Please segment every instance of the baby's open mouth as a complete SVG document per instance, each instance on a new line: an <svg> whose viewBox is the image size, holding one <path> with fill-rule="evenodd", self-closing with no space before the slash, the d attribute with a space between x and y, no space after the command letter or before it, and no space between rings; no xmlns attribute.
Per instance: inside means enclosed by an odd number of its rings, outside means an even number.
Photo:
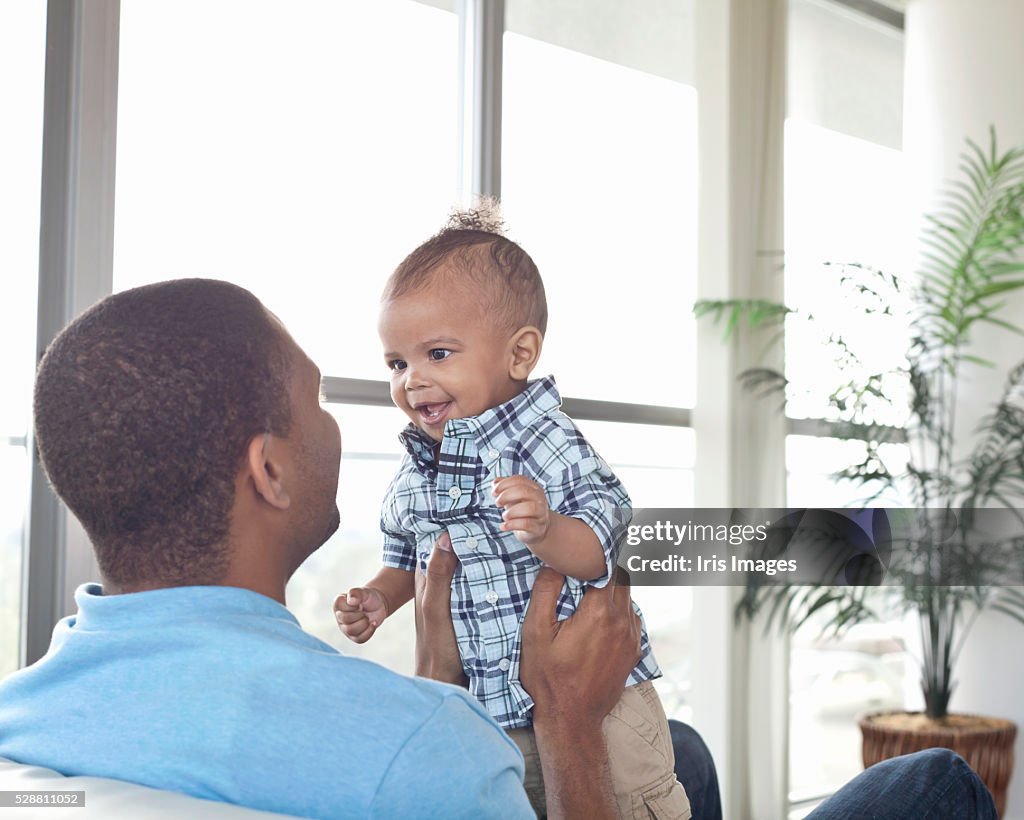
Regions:
<svg viewBox="0 0 1024 820"><path fill-rule="evenodd" d="M425 423L435 423L444 416L451 403L451 401L438 403L426 403L418 405L415 408Z"/></svg>

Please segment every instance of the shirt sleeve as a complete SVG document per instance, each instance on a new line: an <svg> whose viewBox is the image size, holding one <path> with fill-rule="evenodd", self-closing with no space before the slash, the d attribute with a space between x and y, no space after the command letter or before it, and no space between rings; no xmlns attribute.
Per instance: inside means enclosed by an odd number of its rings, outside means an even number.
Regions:
<svg viewBox="0 0 1024 820"><path fill-rule="evenodd" d="M628 494L619 480L600 456L584 441L579 445L580 459L571 465L552 483L547 486L549 498L556 500L555 511L563 515L576 518L590 526L600 541L605 559L605 575L588 583L599 588L607 584L618 558L618 551L632 517L632 505Z"/></svg>
<svg viewBox="0 0 1024 820"><path fill-rule="evenodd" d="M385 566L404 570L412 572L416 570L416 546L414 537L412 533L404 530L399 525L396 513L397 500L392 486L386 494L381 509L380 527L384 537L383 548L383 562Z"/></svg>
<svg viewBox="0 0 1024 820"><path fill-rule="evenodd" d="M468 696L446 699L404 744L385 773L371 805L370 817L384 819L421 817L466 818L494 817L511 818L534 818L523 784L524 767L522 757L514 743L475 703L469 703Z"/></svg>

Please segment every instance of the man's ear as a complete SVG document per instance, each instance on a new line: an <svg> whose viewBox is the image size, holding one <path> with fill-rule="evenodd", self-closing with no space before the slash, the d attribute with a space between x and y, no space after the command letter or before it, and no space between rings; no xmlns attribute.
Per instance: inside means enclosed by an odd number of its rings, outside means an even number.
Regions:
<svg viewBox="0 0 1024 820"><path fill-rule="evenodd" d="M537 364L543 344L543 335L538 328L531 326L524 326L515 332L510 341L510 357L509 374L512 379L521 381L526 379Z"/></svg>
<svg viewBox="0 0 1024 820"><path fill-rule="evenodd" d="M246 463L257 494L273 507L280 510L287 509L290 505L290 498L283 480L283 465L280 459L282 453L281 440L272 434L267 433L254 437L248 445Z"/></svg>

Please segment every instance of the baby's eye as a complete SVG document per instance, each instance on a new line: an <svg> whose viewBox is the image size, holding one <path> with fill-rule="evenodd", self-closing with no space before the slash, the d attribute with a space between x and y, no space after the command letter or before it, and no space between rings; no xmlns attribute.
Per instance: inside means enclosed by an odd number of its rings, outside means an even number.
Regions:
<svg viewBox="0 0 1024 820"><path fill-rule="evenodd" d="M393 371L400 371L406 369L407 363L403 360L399 359L395 359L387 362L388 368Z"/></svg>
<svg viewBox="0 0 1024 820"><path fill-rule="evenodd" d="M438 361L445 359L451 354L451 350L440 348L430 349L428 355L431 360Z"/></svg>

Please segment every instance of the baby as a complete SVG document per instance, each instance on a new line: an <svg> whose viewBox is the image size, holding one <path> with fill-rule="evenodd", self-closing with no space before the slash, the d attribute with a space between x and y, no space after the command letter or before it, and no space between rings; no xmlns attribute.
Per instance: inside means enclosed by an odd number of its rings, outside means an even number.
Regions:
<svg viewBox="0 0 1024 820"><path fill-rule="evenodd" d="M384 566L366 585L339 596L334 609L341 631L358 644L370 639L386 618L414 596L414 570L424 567L437 538L446 530L459 562L452 584L452 617L469 690L519 745L527 762L526 786L535 809L543 815L544 793L531 728L532 700L519 681L520 628L537 572L544 563L568 577L558 603L558 618L568 617L578 605L585 585L604 586L614 569L618 546L631 517L631 504L623 486L560 408L560 398L552 377L527 381L540 356L547 317L544 289L534 262L520 247L500 234L500 224L485 208L454 215L448 227L413 251L390 277L383 292L379 326L394 402L412 420L400 437L407 452L383 502ZM665 714L650 680L661 675L643 629L640 661L631 674L623 696L604 722L616 799L623 817L689 817L688 801L673 772L673 757Z"/></svg>

